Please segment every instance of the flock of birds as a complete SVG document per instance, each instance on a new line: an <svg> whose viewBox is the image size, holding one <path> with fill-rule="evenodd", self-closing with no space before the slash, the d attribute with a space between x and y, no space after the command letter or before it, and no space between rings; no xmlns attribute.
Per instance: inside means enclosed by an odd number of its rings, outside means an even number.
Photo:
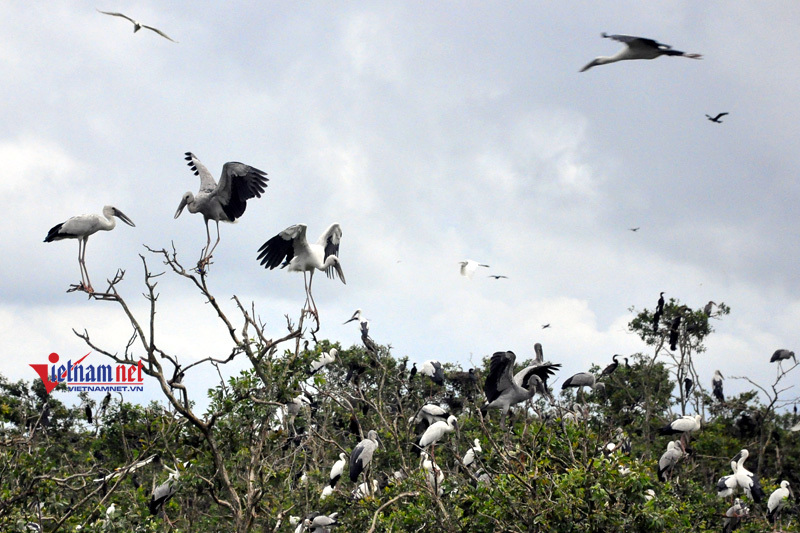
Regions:
<svg viewBox="0 0 800 533"><path fill-rule="evenodd" d="M206 227L207 241L197 265L198 272L204 273L220 240L219 223L235 221L244 214L248 201L264 195L268 179L263 171L237 161L224 164L218 183L192 152L186 152L186 159L191 169L201 180L198 194L185 192L174 217L178 218L185 208L191 213L202 213ZM325 230L316 243L308 243L305 224L292 225L270 238L258 249L257 259L266 269L285 268L291 272L303 272L307 310L320 319L311 291L314 270L319 270L346 283L339 257L342 228L334 222ZM541 345L536 343L534 363L519 371L514 371L516 356L510 351L493 353L483 389L487 399L480 411L485 417L491 409L499 412L502 427L512 406L531 400L537 394L553 402L547 382L562 365L544 362ZM435 445L458 428L458 418L438 405L426 403L410 421L422 429L415 444L420 454L420 464L430 485L439 493L445 476L435 461ZM54 226L47 234L45 242L74 238L79 242L78 259L82 281L72 288L94 294L85 263L86 246L89 236L99 231L111 231L116 225L115 218L135 228L134 222L114 206L104 206L102 214L78 215ZM613 56L599 56L583 67L580 72L602 65L625 60L652 59L662 56L676 56L700 60L702 55L674 50L670 46L647 38L602 33L602 37L623 43L625 47ZM379 448L378 433L373 429L353 449L349 457L343 452L331 468L329 479L321 494L323 499L333 493L348 464L349 479L356 484L362 473L369 480L371 463ZM688 435L701 429L701 417L685 415L661 429L663 435L680 435L679 439L670 442L658 462L657 473L660 480L667 481L686 452ZM720 497L734 496L739 489L756 504L762 501L763 493L758 478L743 466L749 452L745 448L731 460L732 474L720 477L716 490ZM613 373L619 365L617 354L612 361L597 377L588 371L575 374L562 382L562 389L579 388L579 398L584 388L604 389L603 379ZM294 517L289 521L297 525L296 531L328 531L338 523L336 514L311 513L304 518ZM179 472L174 469L166 482L152 489L150 513L157 514L176 489ZM773 523L792 493L788 481L783 481L767 501L767 515ZM441 363L431 360L411 367L410 378L419 372L441 386L445 378ZM726 513L724 531L732 531L750 511L740 498L736 498ZM290 420L313 402L313 396L305 391L286 406ZM474 468L482 451L480 441L476 438L461 460L462 468ZM159 29L143 24L122 13L99 11L106 15L123 18L134 24L134 33L144 27L173 42L177 42ZM338 359L336 350L330 350L312 364L310 374L315 374ZM460 262L460 274L471 279L476 271L490 266L470 259ZM353 493L358 498L379 490L380 483L374 479L357 485ZM712 380L713 396L724 403L723 375L717 369ZM364 340L368 339L369 323L358 309L349 322L357 320ZM669 329L670 344L674 351L681 318L679 314ZM794 356L794 352L782 349L775 352L770 361L779 363ZM657 332L664 305L663 291L658 302L653 324ZM626 450L622 430L618 430L620 441L608 449ZM212 219L216 226L216 240L213 245L208 223ZM707 119L718 124L727 113L719 113ZM577 406L569 415L578 420L583 411ZM478 383L472 368L463 378ZM488 475L478 474L478 480L488 481ZM496 281L508 276L491 274ZM113 504L107 512L110 517L115 511ZM406 475L398 471L394 475L398 479Z"/></svg>

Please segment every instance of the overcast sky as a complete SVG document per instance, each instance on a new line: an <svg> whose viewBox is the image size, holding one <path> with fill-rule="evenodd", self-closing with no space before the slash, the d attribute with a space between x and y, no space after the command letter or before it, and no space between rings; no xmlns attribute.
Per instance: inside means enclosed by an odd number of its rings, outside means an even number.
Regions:
<svg viewBox="0 0 800 533"><path fill-rule="evenodd" d="M235 225L223 224L208 282L233 318L232 294L251 302L276 335L304 303L302 275L263 269L256 260L258 246L289 225L303 222L314 240L333 221L342 225L341 261L348 285L317 275L314 293L323 321L319 336L350 345L359 342L358 327L341 324L359 307L370 320L372 338L416 362L434 358L470 367L495 350L513 350L524 360L541 341L547 359L564 364L558 379L610 362L612 353L650 352L627 328L632 308L653 308L661 290L696 309L712 299L732 307L696 361L706 388L716 368L728 377L747 374L765 385L775 378L774 349L798 349L800 314L800 149L800 49L797 45L800 5L796 1L754 2L158 2L0 2L0 155L5 215L1 240L0 373L13 380L36 377L28 363L43 363L51 351L75 359L89 351L71 329L84 330L109 350L122 352L131 330L118 306L64 291L79 279L76 241L42 242L49 228L69 217L115 205L137 223L90 237L86 262L96 289L120 267L127 273L119 289L143 321L147 318L140 253L156 272L165 268L142 247L175 247L186 265L197 261L206 238L200 214L172 218L184 192L200 187L182 156L192 150L217 178L225 161L241 161L268 172L270 186ZM159 281L159 343L183 362L230 352L226 331L189 283L167 274ZM623 45L600 37L601 32L646 36L705 57L701 62L675 56L611 64L578 73L594 56L614 54ZM179 45L97 10L122 12L164 31ZM458 275L458 261L468 257L491 265L469 280ZM187 377L202 388L214 386L213 373ZM704 118L722 111L731 113L718 125ZM751 388L727 379L727 393ZM159 398L156 390L130 400Z"/></svg>

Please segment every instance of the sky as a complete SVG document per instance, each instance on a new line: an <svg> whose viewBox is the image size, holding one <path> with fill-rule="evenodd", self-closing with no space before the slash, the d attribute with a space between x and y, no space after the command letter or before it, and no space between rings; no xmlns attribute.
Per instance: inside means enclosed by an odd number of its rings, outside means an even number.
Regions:
<svg viewBox="0 0 800 533"><path fill-rule="evenodd" d="M173 217L183 194L200 188L182 155L191 150L217 178L225 161L240 161L267 172L270 181L263 198L251 200L237 224L223 224L207 283L230 317L241 324L231 297L253 304L272 335L283 334L286 314L296 318L305 300L301 274L263 269L255 259L261 244L290 225L304 222L313 241L334 221L344 230L339 256L348 284L317 275L313 292L322 317L319 336L349 346L360 342L356 324L342 324L359 307L370 321L371 337L414 362L436 359L469 368L497 350L513 350L520 360L533 356L533 343L542 342L546 359L564 364L558 379L610 362L613 353L651 352L627 327L636 310L654 307L660 291L696 309L713 300L731 306L695 363L706 388L716 368L725 375L728 395L753 388L735 377L746 375L767 387L776 375L768 359L777 348L798 349L800 314L800 149L800 49L795 45L800 9L798 2L468 2L254 2L58 1L39 4L14 0L0 3L0 156L7 222L0 228L0 373L10 380L35 378L29 363L43 363L51 351L76 360L89 350L73 332L86 330L106 350L122 353L132 330L118 305L64 291L79 280L76 241L42 242L49 228L71 216L116 206L135 222L89 238L87 267L96 289L119 268L127 272L118 289L141 320L147 320L142 256L155 273L167 268L144 248L175 248L186 266L198 261L206 236L200 214ZM158 278L157 342L184 364L208 356L227 356L231 347L225 329L193 286L169 272ZM578 73L595 56L614 54L623 45L601 37L602 32L645 36L703 56L699 61L676 57L608 64ZM199 403L217 379L211 370L185 377ZM119 11L170 34L177 44L144 29L134 34L130 22L95 10ZM469 258L491 265L470 279L459 276L459 261ZM145 393L125 400L145 402L160 396L154 382ZM729 111L721 125L705 119ZM229 376L247 365L232 364Z"/></svg>

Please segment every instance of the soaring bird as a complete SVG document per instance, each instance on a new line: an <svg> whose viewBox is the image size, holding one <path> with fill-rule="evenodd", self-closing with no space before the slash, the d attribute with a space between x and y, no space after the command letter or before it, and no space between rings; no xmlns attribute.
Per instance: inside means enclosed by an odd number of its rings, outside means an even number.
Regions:
<svg viewBox="0 0 800 533"><path fill-rule="evenodd" d="M123 213L115 207L107 205L102 209L102 215L94 214L87 214L75 216L62 223L56 225L50 229L44 240L46 242L71 238L77 239L79 243L78 257L82 280L79 288L89 293L95 292L91 285L85 263L86 246L89 236L101 230L106 231L113 230L116 225L115 216L128 225L135 227L134 223Z"/></svg>
<svg viewBox="0 0 800 533"><path fill-rule="evenodd" d="M469 259L458 262L460 263L460 274L471 279L478 267L482 267L489 268L489 265L479 263L476 261Z"/></svg>
<svg viewBox="0 0 800 533"><path fill-rule="evenodd" d="M338 256L342 232L340 225L335 223L330 225L320 237L316 244L310 244L306 237L307 226L303 224L297 224L289 227L267 241L259 248L257 260L267 269L273 269L278 266L282 268L288 267L289 272L303 272L306 295L306 304L312 306L312 312L318 317L317 309L311 293L314 270L324 271L330 279L338 275L342 283L346 283ZM311 272L307 280L306 272Z"/></svg>
<svg viewBox="0 0 800 533"><path fill-rule="evenodd" d="M626 35L610 35L602 33L602 37L618 41L623 43L627 46L613 56L601 56L596 58L582 68L580 72L583 72L597 65L602 65L623 60L646 59L654 59L662 55L673 56L681 56L693 59L701 59L703 55L694 53L690 54L677 50L673 50L670 46L651 39Z"/></svg>
<svg viewBox="0 0 800 533"><path fill-rule="evenodd" d="M102 11L98 9L97 11L103 14L120 17L125 19L131 22L134 27L133 32L135 33L141 29L144 28L152 31L173 42L177 43L179 41L176 41L160 30L154 27L148 25L142 24L128 16L121 13L115 12L108 12Z"/></svg>
<svg viewBox="0 0 800 533"><path fill-rule="evenodd" d="M497 280L502 279L508 279L508 276L504 275L490 275L487 277L493 278Z"/></svg>
<svg viewBox="0 0 800 533"><path fill-rule="evenodd" d="M369 430L367 438L361 441L353 450L350 457L349 472L349 476L352 482L356 482L360 473L367 469L373 457L374 452L378 447L377 432L374 430Z"/></svg>
<svg viewBox="0 0 800 533"><path fill-rule="evenodd" d="M716 123L722 123L721 117L725 116L729 114L728 112L722 112L713 117L711 117L711 116L707 114L705 115L709 121Z"/></svg>
<svg viewBox="0 0 800 533"><path fill-rule="evenodd" d="M773 492L768 499L767 508L767 517L770 523L774 524L776 520L780 515L782 509L786 504L788 498L794 496L788 481L785 480L780 482L780 487ZM783 529L779 524L779 529Z"/></svg>
<svg viewBox="0 0 800 533"><path fill-rule="evenodd" d="M551 365L531 366L522 376L519 372L515 377L512 373L516 356L512 351L494 353L490 361L490 371L483 388L488 402L481 407L481 411L484 415L488 409L500 409L502 413L500 426L505 427L505 418L511 406L531 399L537 392L541 394L549 394L544 384L548 376L552 374L561 365Z"/></svg>
<svg viewBox="0 0 800 533"><path fill-rule="evenodd" d="M245 213L247 200L260 197L265 191L268 179L263 171L239 162L228 162L224 164L218 184L207 169L192 152L185 152L185 158L194 174L200 177L201 183L197 196L188 190L184 195L174 216L177 220L185 206L190 213L199 213L203 215L207 233L207 242L198 264L202 267L209 261L214 250L220 241L219 222L234 222ZM216 221L217 239L212 248L208 224L209 219Z"/></svg>
<svg viewBox="0 0 800 533"><path fill-rule="evenodd" d="M719 370L716 370L714 375L712 379L712 388L714 397L720 402L723 403L725 402L723 391L723 383L724 377Z"/></svg>
<svg viewBox="0 0 800 533"><path fill-rule="evenodd" d="M685 453L682 442L679 440L674 441L669 441L667 449L661 456L658 463L658 479L663 482L667 480L665 475L668 470L671 474L676 464Z"/></svg>
<svg viewBox="0 0 800 533"><path fill-rule="evenodd" d="M346 464L346 453L339 453L339 459L333 465L330 472L329 479L329 484L331 488L334 488L341 476L343 472L344 468Z"/></svg>

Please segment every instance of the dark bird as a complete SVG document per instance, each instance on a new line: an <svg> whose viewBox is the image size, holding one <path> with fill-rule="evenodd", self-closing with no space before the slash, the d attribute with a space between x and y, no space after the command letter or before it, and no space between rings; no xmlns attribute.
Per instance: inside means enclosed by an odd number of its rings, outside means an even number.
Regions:
<svg viewBox="0 0 800 533"><path fill-rule="evenodd" d="M701 59L703 55L693 53L689 54L677 50L673 50L670 46L651 39L626 35L610 35L602 32L602 37L618 41L624 43L626 46L616 54L612 56L601 56L596 58L582 68L580 72L583 72L595 66L624 60L647 59L654 59L662 55L673 56L681 56L693 59Z"/></svg>
<svg viewBox="0 0 800 533"><path fill-rule="evenodd" d="M148 25L142 24L128 16L121 13L115 12L108 12L102 11L98 9L97 11L103 14L120 17L125 19L129 21L133 24L134 28L133 32L135 33L143 28L150 30L171 41L176 43L179 42L171 38L160 30L154 27Z"/></svg>
<svg viewBox="0 0 800 533"><path fill-rule="evenodd" d="M717 304L713 301L709 301L704 307L703 311L706 316L710 316L713 306Z"/></svg>
<svg viewBox="0 0 800 533"><path fill-rule="evenodd" d="M51 228L43 242L51 242L70 238L78 240L79 244L78 256L82 279L80 288L90 293L94 292L91 284L85 262L86 245L89 237L100 230L107 231L113 230L116 225L115 216L129 225L135 227L134 223L123 213L115 207L107 205L102 209L102 215L94 214L85 214L72 217L66 221Z"/></svg>
<svg viewBox="0 0 800 533"><path fill-rule="evenodd" d="M705 115L709 121L716 123L722 123L721 119L720 118L729 114L728 112L722 112L713 117L707 114Z"/></svg>
<svg viewBox="0 0 800 533"><path fill-rule="evenodd" d="M670 326L669 337L670 349L674 351L677 349L677 344L679 336L679 329L681 321L681 315L677 315L673 320Z"/></svg>
<svg viewBox="0 0 800 533"><path fill-rule="evenodd" d="M546 329L551 327L551 324L549 323L545 324L544 323L541 327L542 329Z"/></svg>
<svg viewBox="0 0 800 533"><path fill-rule="evenodd" d="M684 391L686 396L688 396L693 387L693 380L687 377L688 378L684 378Z"/></svg>
<svg viewBox="0 0 800 533"><path fill-rule="evenodd" d="M664 292L661 292L657 303L657 307L653 317L653 330L654 334L658 333L661 316L663 315L664 299Z"/></svg>
<svg viewBox="0 0 800 533"><path fill-rule="evenodd" d="M641 228L639 227L632 227L634 228L629 228L628 227L629 231L636 232Z"/></svg>
<svg viewBox="0 0 800 533"><path fill-rule="evenodd" d="M619 365L617 358L621 356L618 354L612 355L613 362L604 368L601 373L601 377L610 375L616 370Z"/></svg>
<svg viewBox="0 0 800 533"><path fill-rule="evenodd" d="M777 349L773 354L769 362L781 362L790 358L794 360L795 364L797 364L794 352L786 349Z"/></svg>
<svg viewBox="0 0 800 533"><path fill-rule="evenodd" d="M106 410L110 402L111 398L111 393L107 392L102 401L100 407L99 412L105 413Z"/></svg>
<svg viewBox="0 0 800 533"><path fill-rule="evenodd" d="M714 397L720 402L723 403L725 402L723 391L723 381L724 377L719 370L716 370L714 375L712 379L712 389Z"/></svg>
<svg viewBox="0 0 800 533"><path fill-rule="evenodd" d="M260 198L267 186L266 173L251 166L236 162L228 162L224 164L218 184L208 170L191 152L186 152L185 157L191 170L201 179L200 189L196 197L190 190L184 194L174 217L178 218L186 206L190 213L199 213L203 215L207 233L207 244L201 255L200 263L204 264L209 260L220 240L219 222L233 222L242 216L246 209L246 202L254 197ZM217 239L212 248L208 224L209 219L216 221Z"/></svg>
<svg viewBox="0 0 800 533"><path fill-rule="evenodd" d="M92 411L91 407L88 403L84 405L84 412L87 419L87 421L90 425L93 422Z"/></svg>
<svg viewBox="0 0 800 533"><path fill-rule="evenodd" d="M508 276L502 275L490 275L487 277L493 278L497 280L502 279L508 279Z"/></svg>

